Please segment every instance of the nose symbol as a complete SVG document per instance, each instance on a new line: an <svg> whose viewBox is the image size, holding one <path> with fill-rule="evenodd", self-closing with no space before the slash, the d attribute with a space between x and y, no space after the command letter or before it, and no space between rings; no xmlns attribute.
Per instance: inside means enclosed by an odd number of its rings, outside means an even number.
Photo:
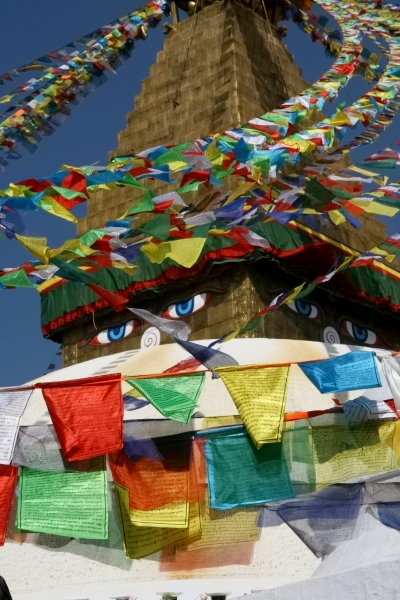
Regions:
<svg viewBox="0 0 400 600"><path fill-rule="evenodd" d="M153 347L160 345L161 337L160 330L155 327L149 327L143 334L141 338L141 347L142 349L146 348Z"/></svg>

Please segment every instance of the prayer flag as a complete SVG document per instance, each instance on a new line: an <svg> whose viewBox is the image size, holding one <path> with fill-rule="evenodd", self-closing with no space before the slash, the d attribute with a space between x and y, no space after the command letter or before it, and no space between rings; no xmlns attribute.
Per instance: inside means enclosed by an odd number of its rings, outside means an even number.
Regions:
<svg viewBox="0 0 400 600"><path fill-rule="evenodd" d="M163 548L175 543L189 538L199 532L201 527L198 502L191 502L189 512L189 526L185 529L157 527L150 527L138 526L131 523L130 516L130 512L129 491L121 485L115 484L120 519L123 532L124 542L127 557L133 559L140 559L155 553Z"/></svg>
<svg viewBox="0 0 400 600"><path fill-rule="evenodd" d="M336 415L337 421L341 416L343 420L336 425L320 426L313 426L311 430L311 436L315 473L316 487L320 487L337 483L342 483L357 478L364 478L370 475L393 470L399 468L400 463L398 451L399 445L398 437L400 429L399 421L380 424L371 422L362 424L356 428L349 428L343 415Z"/></svg>
<svg viewBox="0 0 400 600"><path fill-rule="evenodd" d="M363 501L364 491L362 484L332 485L313 494L307 494L291 500L266 505L261 511L260 520L260 525L264 527L275 526L286 523L293 531L317 557L329 554L342 542L353 538L356 522Z"/></svg>
<svg viewBox="0 0 400 600"><path fill-rule="evenodd" d="M158 461L148 457L133 461L129 460L124 451L110 455L109 461L114 481L129 491L130 509L139 511L152 510L181 501L198 501L198 491L195 486L190 486L190 471L193 466L191 459L191 440L186 438L168 438L160 438L153 440L162 459Z"/></svg>
<svg viewBox="0 0 400 600"><path fill-rule="evenodd" d="M20 529L69 537L93 539L106 539L108 535L108 508L107 479L104 464L104 458L99 457L91 460L91 467L89 471L73 472L40 471L27 468L22 468L17 524Z"/></svg>
<svg viewBox="0 0 400 600"><path fill-rule="evenodd" d="M257 448L261 448L263 444L280 441L281 438L289 370L289 366L269 367L264 368L246 367L232 367L217 369L237 408L245 426Z"/></svg>
<svg viewBox="0 0 400 600"><path fill-rule="evenodd" d="M2 287L10 287L33 288L37 288L36 284L32 283L24 269L22 268L0 276L0 283Z"/></svg>
<svg viewBox="0 0 400 600"><path fill-rule="evenodd" d="M123 447L123 402L121 390L121 374L110 374L91 378L60 382L42 383L36 384L43 389L43 394L66 459L70 461L83 460L117 451Z"/></svg>
<svg viewBox="0 0 400 600"><path fill-rule="evenodd" d="M124 451L128 458L132 461L139 460L142 458L146 458L153 460L159 461L163 459L163 457L159 451L156 444L153 439L137 439L128 435L124 435Z"/></svg>
<svg viewBox="0 0 400 600"><path fill-rule="evenodd" d="M160 240L164 241L168 240L170 232L171 227L170 218L170 212L163 213L165 214L155 216L143 225L140 229L146 236L150 236Z"/></svg>
<svg viewBox="0 0 400 600"><path fill-rule="evenodd" d="M168 258L184 268L191 268L199 259L207 240L206 238L192 237L194 238L183 239L167 242L167 241L158 244L150 242L142 246L141 250L152 263L162 264Z"/></svg>
<svg viewBox="0 0 400 600"><path fill-rule="evenodd" d="M212 346L218 342L212 342L209 346L205 346L188 341L176 338L174 338L176 342L195 358L200 363L205 365L209 369L215 369L218 367L236 365L238 364L236 359L225 353L215 349Z"/></svg>
<svg viewBox="0 0 400 600"><path fill-rule="evenodd" d="M138 526L147 527L167 527L173 529L187 529L189 522L189 502L175 502L156 509L143 511L144 510L130 510L129 514L131 523Z"/></svg>
<svg viewBox="0 0 400 600"><path fill-rule="evenodd" d="M0 464L10 464L12 457L16 440L17 438L20 420L23 413L28 402L29 398L32 393L32 389L9 389L0 391Z"/></svg>
<svg viewBox="0 0 400 600"><path fill-rule="evenodd" d="M210 494L210 503L212 508L223 510L244 506L253 506L293 497L294 495L282 451L282 445L278 443L264 445L259 451L245 432L228 435L216 435L207 439L206 450L206 455Z"/></svg>
<svg viewBox="0 0 400 600"><path fill-rule="evenodd" d="M153 325L168 335L175 338L176 337L180 339L187 340L191 332L191 328L184 321L168 319L155 315L144 309L135 309L127 307L128 310L137 316Z"/></svg>
<svg viewBox="0 0 400 600"><path fill-rule="evenodd" d="M318 389L321 393L349 391L361 389L368 389L382 386L376 364L374 352L367 352L360 351L356 352L351 352L334 358L316 362L300 363L299 365L305 374Z"/></svg>
<svg viewBox="0 0 400 600"><path fill-rule="evenodd" d="M177 549L181 550L186 549L190 551L207 547L214 547L219 548L231 545L241 544L244 542L255 542L259 540L261 531L258 525L259 508L253 507L244 507L221 511L214 509L210 506L208 495L204 500L200 502L201 531L189 541L184 541L177 544Z"/></svg>
<svg viewBox="0 0 400 600"><path fill-rule="evenodd" d="M203 548L191 549L191 541L199 536L195 536L189 541L189 545L181 550L173 546L163 550L160 565L160 572L166 572L189 571L235 565L251 565L254 553L254 543L250 542L248 543L244 542L236 544L224 545L222 553L220 546L211 546ZM204 522L202 520L202 531ZM216 520L213 524L216 525Z"/></svg>
<svg viewBox="0 0 400 600"><path fill-rule="evenodd" d="M397 414L382 400L372 400L364 396L361 396L352 400L345 402L343 406L343 411L350 426L356 425L363 422L370 421L397 420Z"/></svg>
<svg viewBox="0 0 400 600"><path fill-rule="evenodd" d="M204 382L204 373L198 373L186 376L161 377L150 379L128 379L129 383L146 397L165 417L182 422L188 423L198 404L199 399Z"/></svg>
<svg viewBox="0 0 400 600"><path fill-rule="evenodd" d="M0 546L4 545L14 494L14 490L16 485L18 474L18 469L8 465L0 465Z"/></svg>
<svg viewBox="0 0 400 600"><path fill-rule="evenodd" d="M38 470L47 471L58 471L67 470L62 455L59 441L56 434L53 425L47 425L25 426L19 428L18 434L12 459L13 466L23 466ZM74 470L74 464L71 462L71 470Z"/></svg>
<svg viewBox="0 0 400 600"><path fill-rule="evenodd" d="M349 428L345 415L339 413L324 415L307 420L304 425L301 421L285 423L283 439L284 453L291 480L297 493L311 492L328 485L346 482L399 468L400 463L399 450L399 421L382 423L376 422L364 423L356 427Z"/></svg>

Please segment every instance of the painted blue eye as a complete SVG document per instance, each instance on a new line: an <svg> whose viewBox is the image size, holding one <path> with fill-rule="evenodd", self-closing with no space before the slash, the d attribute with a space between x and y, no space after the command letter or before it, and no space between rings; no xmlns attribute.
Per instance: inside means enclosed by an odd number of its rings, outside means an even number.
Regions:
<svg viewBox="0 0 400 600"><path fill-rule="evenodd" d="M306 318L311 319L315 319L318 315L319 311L317 307L313 304L307 301L299 299L289 303L287 306L292 310L298 314Z"/></svg>
<svg viewBox="0 0 400 600"><path fill-rule="evenodd" d="M107 328L97 333L93 339L88 342L92 345L104 345L117 342L125 338L129 335L136 329L140 326L140 322L133 320L121 324L114 327Z"/></svg>
<svg viewBox="0 0 400 600"><path fill-rule="evenodd" d="M365 328L357 326L353 323L353 334L356 340L364 342L367 340L368 334L368 330Z"/></svg>
<svg viewBox="0 0 400 600"><path fill-rule="evenodd" d="M370 345L375 345L377 337L375 333L371 330L361 326L359 326L352 322L346 319L345 323L346 329L349 335L356 341Z"/></svg>
<svg viewBox="0 0 400 600"><path fill-rule="evenodd" d="M208 298L208 293L201 293L203 294L198 294L188 299L178 302L176 302L170 305L163 311L162 316L167 318L176 319L186 317L196 312L205 306Z"/></svg>
<svg viewBox="0 0 400 600"><path fill-rule="evenodd" d="M112 342L119 341L119 340L124 338L125 336L126 325L124 324L117 327L108 329L107 332L107 336L109 341Z"/></svg>
<svg viewBox="0 0 400 600"><path fill-rule="evenodd" d="M302 300L295 300L295 303L298 313L304 316L309 317L310 317L312 310L312 305L309 303Z"/></svg>
<svg viewBox="0 0 400 600"><path fill-rule="evenodd" d="M192 313L194 308L194 299L192 298L186 301L182 302L180 302L175 304L175 308L176 312L179 317L183 317L188 315Z"/></svg>

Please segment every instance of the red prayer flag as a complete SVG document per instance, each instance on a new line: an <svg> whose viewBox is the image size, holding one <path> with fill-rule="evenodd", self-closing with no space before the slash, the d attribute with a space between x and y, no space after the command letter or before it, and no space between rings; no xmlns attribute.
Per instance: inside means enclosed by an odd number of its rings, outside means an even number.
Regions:
<svg viewBox="0 0 400 600"><path fill-rule="evenodd" d="M198 548L191 550L189 541L187 550L177 550L173 545L163 549L160 564L160 571L165 572L188 571L199 569L213 568L234 565L250 565L252 562L255 544L252 542L244 542L232 545L224 545L222 553L220 547L210 547Z"/></svg>
<svg viewBox="0 0 400 600"><path fill-rule="evenodd" d="M187 439L160 439L153 440L163 458L160 462L146 458L131 462L123 450L109 457L109 461L114 480L119 484L129 490L130 508L138 510L152 510L179 501L187 501L194 502L199 500L196 471L199 467L191 458L191 441Z"/></svg>
<svg viewBox="0 0 400 600"><path fill-rule="evenodd" d="M94 283L88 283L89 287L109 305L111 306L118 312L125 309L128 303L128 299L124 298L121 294L109 291L102 287Z"/></svg>
<svg viewBox="0 0 400 600"><path fill-rule="evenodd" d="M0 465L0 546L4 546L7 529L11 511L16 483L17 481L18 469L9 465Z"/></svg>
<svg viewBox="0 0 400 600"><path fill-rule="evenodd" d="M103 455L120 450L123 446L123 402L121 388L121 374L110 374L102 376L69 381L45 383L38 383L37 387L42 388L45 400L65 457L69 461L79 461Z"/></svg>
<svg viewBox="0 0 400 600"><path fill-rule="evenodd" d="M61 187L85 194L87 196L86 178L82 174L75 171L71 171L64 179L61 184ZM78 197L70 199L64 197L60 195L55 196L55 198L61 205L70 210L75 206L86 201L85 198Z"/></svg>

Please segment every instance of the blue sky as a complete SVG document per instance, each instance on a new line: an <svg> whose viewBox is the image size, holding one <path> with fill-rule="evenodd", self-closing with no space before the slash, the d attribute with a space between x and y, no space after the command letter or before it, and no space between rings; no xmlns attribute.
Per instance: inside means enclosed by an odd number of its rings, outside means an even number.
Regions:
<svg viewBox="0 0 400 600"><path fill-rule="evenodd" d="M146 42L138 42L132 55L118 70L116 75L107 75L108 80L80 104L72 108L72 113L55 133L41 142L33 155L23 151L23 159L15 162L0 175L0 187L4 189L9 183L29 178L40 178L55 173L62 164L83 165L107 162L107 153L117 147L117 133L125 127L127 113L133 109L135 95L140 92L141 82L148 74L149 69L165 40L162 25L151 31ZM57 49L91 31L141 6L142 2L127 0L71 0L67 2L15 0L0 5L0 72L4 73ZM40 295L33 290L2 290L0 294L1 326L0 345L0 386L20 384L44 373L51 361L60 366L59 358L53 360L59 346L42 338L40 327ZM289 34L285 40L298 65L303 68L303 75L310 82L315 81L329 66L332 60L326 59L322 45L311 43L310 39L293 25L289 25ZM59 245L66 239L75 237L75 226L41 211L24 217L28 235L47 235L51 247ZM0 240L0 267L16 266L32 258L15 240ZM366 90L365 82L358 78L339 99L350 102ZM377 148L381 148L395 140L395 131L400 129L398 118L389 132L384 135ZM9 84L0 87L0 96L7 93L36 73L32 72L27 77L22 75ZM364 154L372 152L369 146ZM392 223L391 231L397 228Z"/></svg>

